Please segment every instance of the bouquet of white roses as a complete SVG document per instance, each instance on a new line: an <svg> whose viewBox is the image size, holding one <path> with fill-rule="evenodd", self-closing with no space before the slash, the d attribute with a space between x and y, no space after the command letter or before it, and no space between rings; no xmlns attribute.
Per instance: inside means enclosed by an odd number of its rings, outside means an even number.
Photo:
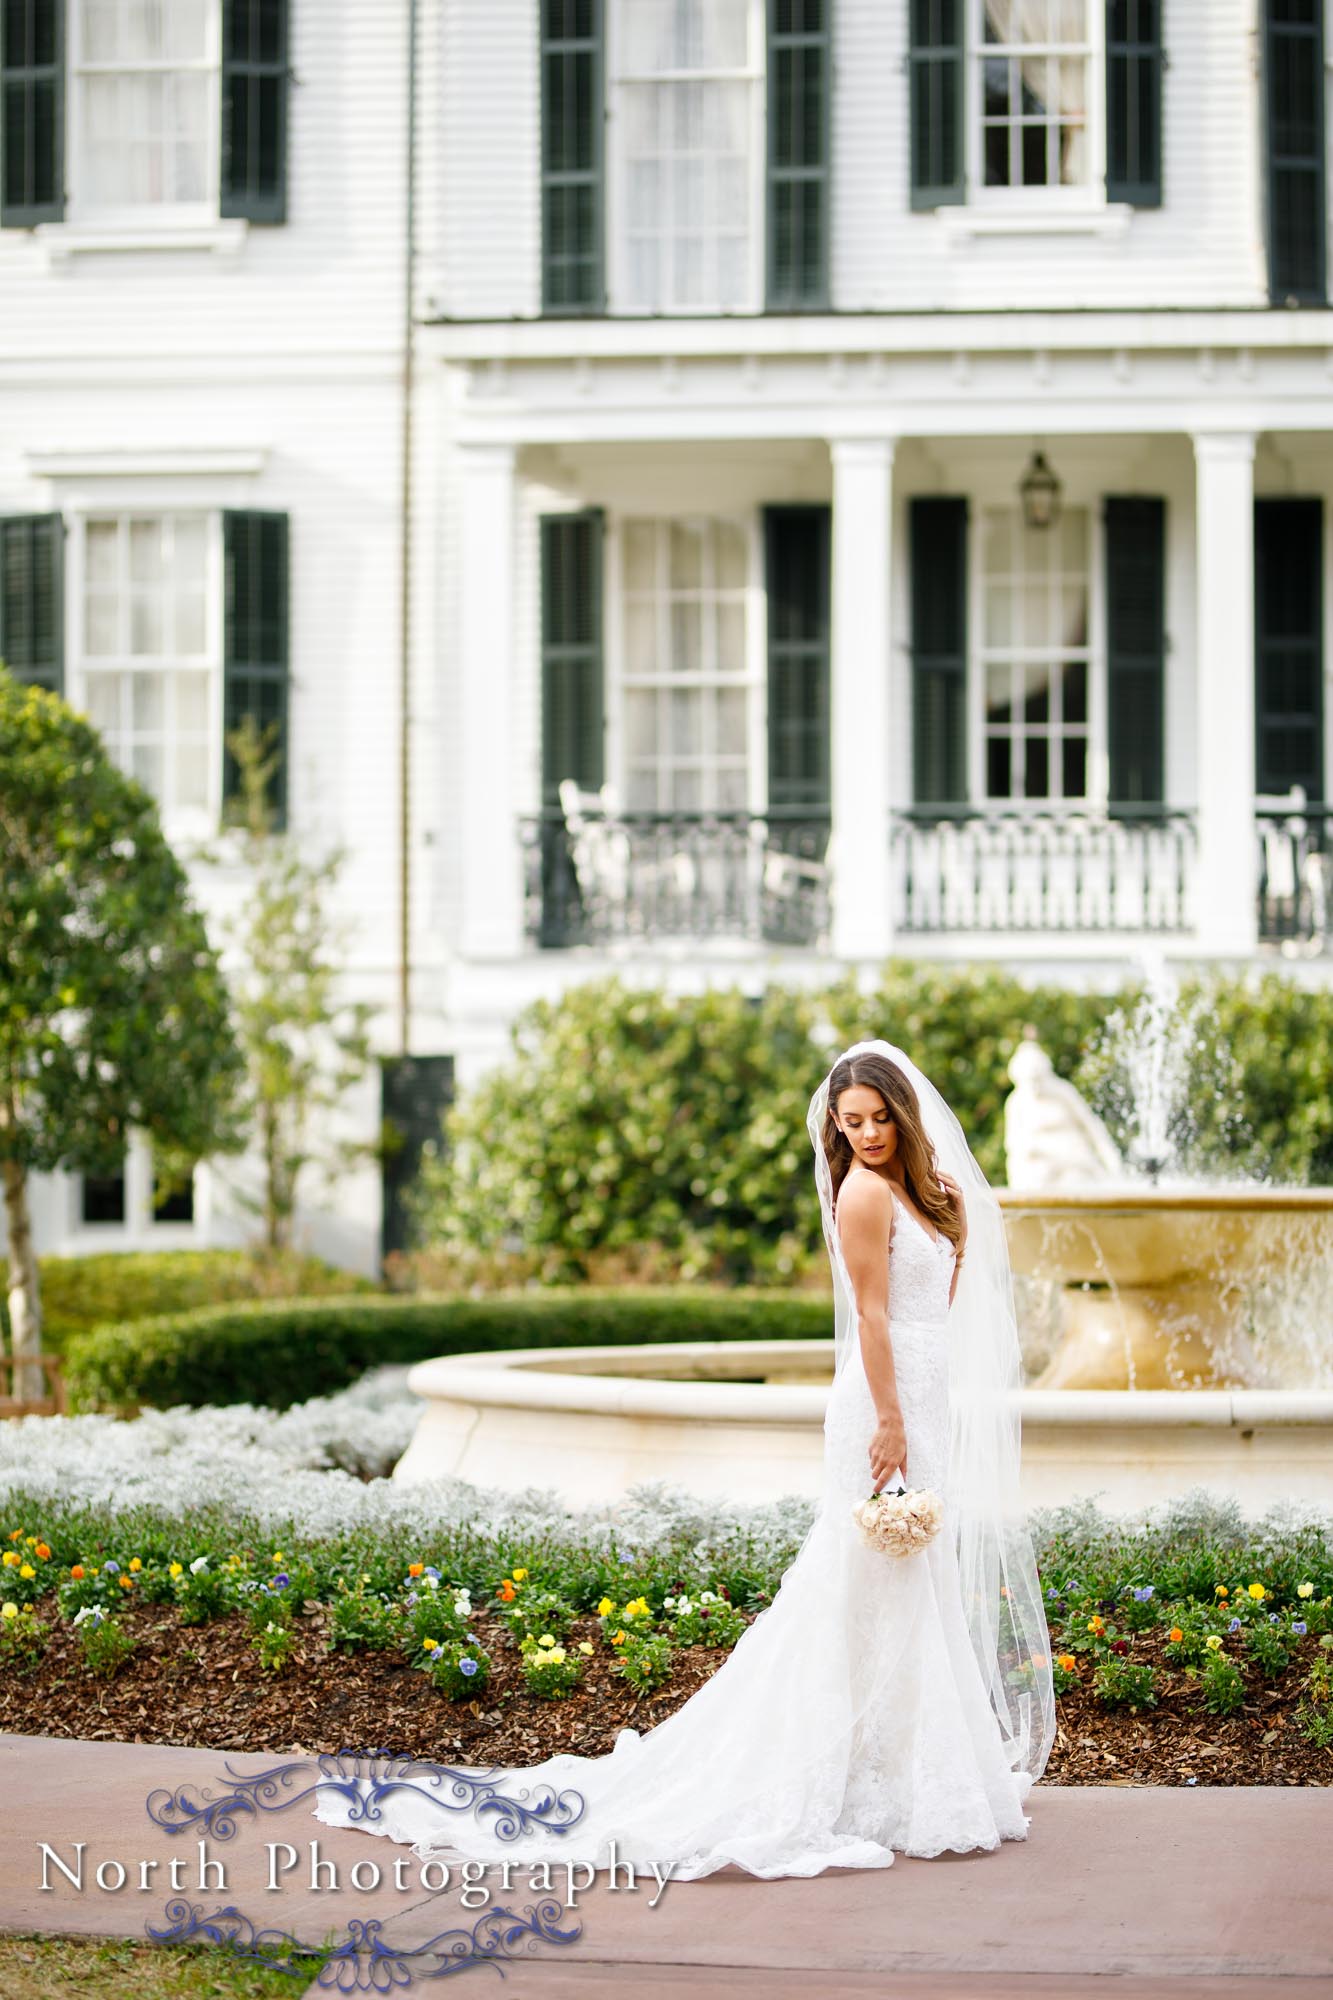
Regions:
<svg viewBox="0 0 1333 2000"><path fill-rule="evenodd" d="M937 1495L929 1489L910 1490L901 1486L878 1491L853 1506L852 1513L866 1541L872 1548L893 1556L908 1556L924 1548L933 1538L942 1524L942 1505Z"/></svg>

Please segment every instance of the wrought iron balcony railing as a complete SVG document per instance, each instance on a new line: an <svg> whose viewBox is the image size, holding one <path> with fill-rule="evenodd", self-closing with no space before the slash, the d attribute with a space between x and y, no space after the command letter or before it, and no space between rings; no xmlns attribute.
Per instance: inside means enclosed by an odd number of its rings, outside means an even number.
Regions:
<svg viewBox="0 0 1333 2000"><path fill-rule="evenodd" d="M732 938L799 947L826 945L829 921L828 816L795 809L759 814L744 812L580 812L572 822L558 806L520 821L525 887L525 930L530 941L548 949L675 937L694 939Z"/></svg>
<svg viewBox="0 0 1333 2000"><path fill-rule="evenodd" d="M983 808L935 806L894 814L891 836L894 859L895 929L906 933L1047 932L1154 933L1187 930L1195 830L1193 811L1161 807L1128 807L1108 813L1044 807Z"/></svg>
<svg viewBox="0 0 1333 2000"><path fill-rule="evenodd" d="M1302 801L1270 806L1262 803L1255 816L1259 843L1258 925L1260 941L1267 943L1302 944L1314 951L1328 950L1333 909L1333 807L1323 804L1307 804Z"/></svg>

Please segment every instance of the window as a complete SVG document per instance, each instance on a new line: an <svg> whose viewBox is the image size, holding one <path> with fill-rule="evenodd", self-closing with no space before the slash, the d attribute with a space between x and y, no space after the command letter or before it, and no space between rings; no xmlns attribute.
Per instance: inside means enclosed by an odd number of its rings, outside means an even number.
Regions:
<svg viewBox="0 0 1333 2000"><path fill-rule="evenodd" d="M1085 800L1088 794L1090 689L1089 516L1086 508L1067 508L1057 525L1041 531L1027 528L1018 509L983 509L979 666L984 715L982 730L982 795L988 800Z"/></svg>
<svg viewBox="0 0 1333 2000"><path fill-rule="evenodd" d="M1124 207L1159 207L1162 199L1162 6L1157 0L937 0L909 0L910 205L918 212L966 203L978 210L978 228L1091 226L1106 231L1121 225Z"/></svg>
<svg viewBox="0 0 1333 2000"><path fill-rule="evenodd" d="M762 301L763 101L765 20L762 0L619 0L613 11L612 67L614 148L612 301L615 309L630 312L758 311Z"/></svg>
<svg viewBox="0 0 1333 2000"><path fill-rule="evenodd" d="M221 765L216 719L219 668L216 517L202 512L89 517L82 526L82 577L75 631L75 684L83 689L83 705L117 762L155 794L165 815L214 809L212 778Z"/></svg>
<svg viewBox="0 0 1333 2000"><path fill-rule="evenodd" d="M74 154L71 182L77 214L136 211L168 205L214 212L217 200L218 16L213 0L75 0L71 8L72 135Z"/></svg>
<svg viewBox="0 0 1333 2000"><path fill-rule="evenodd" d="M136 235L134 247L206 235L205 246L235 243L236 231L208 227L222 217L270 225L285 221L288 63L288 0L4 0L0 8L0 227L41 228L61 256L80 246L81 230L48 232L51 224L92 222L92 236Z"/></svg>
<svg viewBox="0 0 1333 2000"><path fill-rule="evenodd" d="M748 608L752 559L749 524L723 519L635 520L621 525L621 763L625 804L629 810L672 811L746 810L751 806L752 750L762 690L751 654Z"/></svg>
<svg viewBox="0 0 1333 2000"><path fill-rule="evenodd" d="M976 54L980 75L980 171L975 179L987 189L1087 187L1092 177L1089 120L1093 50L1089 0L981 0L981 33Z"/></svg>

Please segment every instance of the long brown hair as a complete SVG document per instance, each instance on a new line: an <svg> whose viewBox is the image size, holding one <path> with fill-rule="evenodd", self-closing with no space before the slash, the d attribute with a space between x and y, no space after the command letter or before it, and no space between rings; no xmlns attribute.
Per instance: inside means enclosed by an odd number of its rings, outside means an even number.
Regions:
<svg viewBox="0 0 1333 2000"><path fill-rule="evenodd" d="M878 1090L897 1129L897 1153L902 1165L906 1190L917 1208L958 1250L962 1237L962 1220L954 1198L937 1177L931 1148L922 1127L918 1099L909 1078L887 1058L871 1052L840 1059L830 1076L822 1139L831 1175L834 1212L839 1191L853 1163L851 1143L836 1123L834 1114L840 1097L853 1084Z"/></svg>

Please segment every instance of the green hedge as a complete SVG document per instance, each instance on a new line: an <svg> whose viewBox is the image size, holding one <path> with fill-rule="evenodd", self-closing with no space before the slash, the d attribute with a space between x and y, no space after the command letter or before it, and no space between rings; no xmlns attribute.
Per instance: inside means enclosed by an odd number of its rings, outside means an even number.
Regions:
<svg viewBox="0 0 1333 2000"><path fill-rule="evenodd" d="M80 1409L252 1402L278 1408L344 1387L370 1367L465 1351L669 1341L814 1338L832 1334L831 1299L817 1295L662 1288L593 1293L575 1288L482 1299L378 1296L364 1299L251 1302L106 1326L72 1340L66 1360L72 1406Z"/></svg>
<svg viewBox="0 0 1333 2000"><path fill-rule="evenodd" d="M617 1283L692 1281L792 1285L827 1272L804 1115L832 1051L860 1038L883 1037L904 1048L946 1096L992 1184L1004 1183L1003 1103L1011 1087L1006 1065L1030 1025L1060 1073L1086 1092L1123 1147L1131 1131L1103 1033L1118 1007L1130 1008L1142 988L1133 980L1091 992L1019 977L994 967L892 961L868 994L849 978L800 991L772 985L756 997L728 987L682 996L599 978L532 1005L513 1023L510 1054L447 1114L438 1144L427 1147L413 1201L418 1281L433 1292L519 1281ZM1239 978L1211 973L1181 979L1179 1007L1203 1003L1202 1026L1190 1046L1188 1165L1303 1185L1333 1181L1333 993L1268 970Z"/></svg>
<svg viewBox="0 0 1333 2000"><path fill-rule="evenodd" d="M44 1346L48 1352L62 1354L72 1338L102 1324L182 1312L227 1301L260 1297L300 1298L377 1292L373 1280L312 1257L289 1255L280 1257L256 1256L245 1250L178 1250L143 1252L103 1252L71 1257L43 1256L39 1261ZM5 1301L0 1293L0 1328L8 1341L9 1327Z"/></svg>

